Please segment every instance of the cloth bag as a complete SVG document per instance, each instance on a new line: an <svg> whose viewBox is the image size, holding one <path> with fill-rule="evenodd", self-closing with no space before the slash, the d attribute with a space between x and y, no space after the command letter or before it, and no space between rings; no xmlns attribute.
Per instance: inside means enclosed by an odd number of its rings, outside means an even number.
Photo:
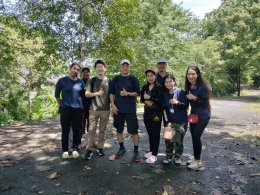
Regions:
<svg viewBox="0 0 260 195"><path fill-rule="evenodd" d="M172 140L176 133L175 129L170 127L165 127L163 133L163 138L166 140Z"/></svg>

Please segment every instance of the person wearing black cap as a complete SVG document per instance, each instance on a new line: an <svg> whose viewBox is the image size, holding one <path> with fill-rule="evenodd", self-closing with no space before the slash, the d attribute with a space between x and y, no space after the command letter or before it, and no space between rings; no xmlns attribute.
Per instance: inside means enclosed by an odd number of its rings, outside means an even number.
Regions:
<svg viewBox="0 0 260 195"><path fill-rule="evenodd" d="M158 83L156 81L156 72L154 68L148 68L145 72L147 80L147 84L146 84L142 87L141 94L141 102L145 103L144 108L144 123L148 133L149 139L150 149L149 147L149 152L144 155L146 159L146 163L152 164L156 162L157 161L157 157L160 140L160 135L162 119L162 109L163 95L163 91L162 86Z"/></svg>
<svg viewBox="0 0 260 195"><path fill-rule="evenodd" d="M139 80L134 76L130 74L130 63L128 59L123 59L120 63L120 75L115 77L111 82L110 89L110 99L112 107L112 111L114 116L114 126L117 131L117 138L120 148L116 154L116 158L123 156L126 152L124 145L123 133L125 121L127 125L127 129L128 133L132 135L134 146L134 156L133 160L136 162L140 162L140 158L138 150L139 142L138 125L138 121L136 111L137 111L136 106L136 97L140 95L140 89Z"/></svg>
<svg viewBox="0 0 260 195"><path fill-rule="evenodd" d="M167 68L167 60L165 58L161 58L157 60L157 66L158 72L156 76L157 82L162 86L164 86L163 80L164 76L166 76L168 74L166 70Z"/></svg>
<svg viewBox="0 0 260 195"><path fill-rule="evenodd" d="M56 84L55 91L55 97L59 105L60 115L60 119L62 131L62 139L61 137L62 145L62 149L63 151L62 158L70 158L68 151L68 144L70 127L72 127L73 133L73 147L72 158L79 158L78 148L79 142L79 132L81 120L81 116L83 108L82 103L82 98L84 95L84 83L81 79L77 78L81 68L79 64L73 62L70 67L70 71L69 76L61 77Z"/></svg>

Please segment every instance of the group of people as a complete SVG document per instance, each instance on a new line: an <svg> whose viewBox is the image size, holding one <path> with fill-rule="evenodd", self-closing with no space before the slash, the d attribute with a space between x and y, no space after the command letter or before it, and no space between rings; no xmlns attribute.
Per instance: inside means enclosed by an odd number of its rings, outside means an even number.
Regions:
<svg viewBox="0 0 260 195"><path fill-rule="evenodd" d="M176 164L181 164L181 157L184 148L183 144L183 140L189 125L191 131L194 155L194 159L188 160L188 167L195 170L200 169L203 165L201 158L201 136L210 119L209 90L201 75L200 69L196 66L188 66L186 74L185 89L183 90L177 87L175 77L166 71L167 63L166 59L162 58L157 61L157 65L158 72L153 68L148 68L145 72L147 83L140 89L139 79L130 73L131 62L126 59L121 60L119 67L121 73L111 80L105 76L107 65L103 60L97 60L94 65L96 72L96 76L89 78L90 70L86 67L82 69L79 64L73 63L70 67L70 71L69 75L59 79L56 85L55 96L59 105L61 126L62 130L62 158L79 158L79 146L87 124L87 151L84 157L87 161L91 159L96 149L98 156L104 156L105 133L109 119L111 107L113 118L113 124L116 129L119 148L114 157L118 158L122 157L126 152L123 134L126 125L127 132L131 134L134 146L133 151L133 160L140 163L140 158L138 150L139 144L138 124L136 102L137 95L144 104L144 111L143 120L149 136L149 151L144 155L146 163L152 164L156 163L160 140L161 124L167 127L174 128L176 133L172 140L165 140L166 150L166 158L163 163L173 163L173 159ZM188 124L188 110L189 104L191 108L190 113L198 115L199 119L198 123ZM72 150L70 153L68 145L70 128L73 132ZM97 126L99 130L98 141L96 146L95 141ZM77 77L81 70L82 79Z"/></svg>

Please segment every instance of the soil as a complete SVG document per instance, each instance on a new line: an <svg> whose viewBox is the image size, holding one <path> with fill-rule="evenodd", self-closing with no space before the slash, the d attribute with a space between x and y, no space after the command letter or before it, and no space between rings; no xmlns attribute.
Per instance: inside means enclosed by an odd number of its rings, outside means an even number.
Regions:
<svg viewBox="0 0 260 195"><path fill-rule="evenodd" d="M165 157L165 145L162 139L159 150L158 161L155 165L147 165L144 160L137 164L132 161L132 154L133 146L129 135L125 134L126 155L120 159L112 161L108 158L118 150L115 130L112 126L112 117L109 123L107 130L105 149L106 155L100 158L96 153L89 161L82 159L86 151L84 147L85 141L83 141L80 158L61 160L61 131L58 117L41 121L0 128L0 194L104 194L108 195L117 194L163 194L163 192L171 194L260 194L260 170L259 165L260 155L259 151L260 137L260 113L246 109L244 105L247 99L236 99L224 100L215 99L211 101L212 107L212 117L208 126L202 137L203 144L202 157L206 170L196 171L190 170L185 166L178 166L174 164L163 165L162 161ZM138 111L140 131L140 154L143 156L148 148L148 137L142 119L142 110ZM192 156L192 146L191 137L188 130L185 137L185 150L181 160L186 161Z"/></svg>

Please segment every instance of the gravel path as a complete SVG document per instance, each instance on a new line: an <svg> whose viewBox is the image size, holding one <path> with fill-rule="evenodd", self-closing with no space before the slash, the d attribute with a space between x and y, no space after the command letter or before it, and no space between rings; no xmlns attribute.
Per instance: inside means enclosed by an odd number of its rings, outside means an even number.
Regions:
<svg viewBox="0 0 260 195"><path fill-rule="evenodd" d="M260 170L259 165L260 155L259 151L260 129L260 113L245 109L244 103L248 100L212 100L212 118L203 136L203 158L207 170L197 172L188 170L186 166L162 165L162 161L164 157L164 143L161 139L160 151L157 164L153 166L148 165L143 162L136 164L132 162L132 150L131 137L126 135L126 146L128 150L126 156L119 160L111 161L107 158L118 149L114 130L110 123L107 131L106 156L101 158L96 155L90 161L86 161L81 158L65 160L60 159L60 127L58 118L8 127L0 128L0 194L104 194L162 194L164 190L177 194L260 194L260 183L259 178ZM143 155L148 147L147 135L142 120L142 114L140 110L139 115L140 134L141 138L140 150ZM192 150L190 133L188 131L185 137L185 152L183 156L184 161L192 155ZM250 138L252 141L246 141L240 136ZM85 154L85 149L81 150L81 155ZM54 179L47 178L52 174Z"/></svg>

